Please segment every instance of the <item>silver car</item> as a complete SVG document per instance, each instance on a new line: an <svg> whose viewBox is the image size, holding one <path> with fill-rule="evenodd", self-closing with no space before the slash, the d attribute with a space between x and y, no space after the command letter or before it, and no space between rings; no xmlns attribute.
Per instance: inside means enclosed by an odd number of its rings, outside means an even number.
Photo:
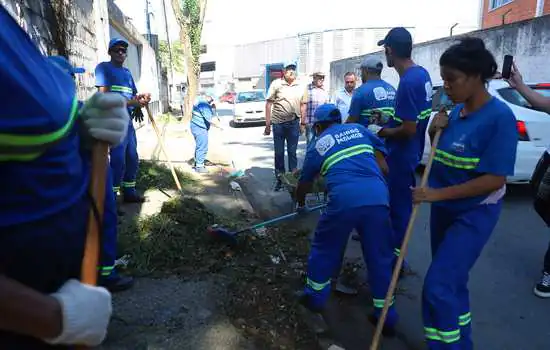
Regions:
<svg viewBox="0 0 550 350"><path fill-rule="evenodd" d="M233 106L233 125L240 125L250 123L256 123L265 121L265 107L266 101L265 92L262 90L252 90L246 91L237 92L234 105Z"/></svg>

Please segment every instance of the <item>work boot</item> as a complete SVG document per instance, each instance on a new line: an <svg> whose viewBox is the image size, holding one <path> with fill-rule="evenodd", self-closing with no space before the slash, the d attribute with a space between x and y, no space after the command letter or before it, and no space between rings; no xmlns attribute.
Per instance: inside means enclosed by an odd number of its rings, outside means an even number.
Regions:
<svg viewBox="0 0 550 350"><path fill-rule="evenodd" d="M548 272L543 272L543 275L542 275L540 280L534 288L534 291L533 289L535 295L541 298L550 298L550 273Z"/></svg>
<svg viewBox="0 0 550 350"><path fill-rule="evenodd" d="M392 338L396 336L396 331L394 327L390 326L386 323L383 327L382 334L385 337ZM378 321L378 317L371 313L368 317L369 322L375 327L377 326Z"/></svg>
<svg viewBox="0 0 550 350"><path fill-rule="evenodd" d="M114 272L111 276L101 279L99 285L107 289L112 293L116 293L130 289L134 283L134 278L129 276L123 276L118 274Z"/></svg>
<svg viewBox="0 0 550 350"><path fill-rule="evenodd" d="M133 191L134 192L125 193L123 196L123 201L126 203L144 203L146 200L147 199L143 196Z"/></svg>

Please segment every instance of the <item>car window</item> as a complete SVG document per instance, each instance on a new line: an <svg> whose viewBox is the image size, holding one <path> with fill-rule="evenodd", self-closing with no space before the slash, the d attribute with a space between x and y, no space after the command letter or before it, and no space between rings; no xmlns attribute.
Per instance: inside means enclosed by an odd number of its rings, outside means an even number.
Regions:
<svg viewBox="0 0 550 350"><path fill-rule="evenodd" d="M263 91L250 91L248 92L242 92L237 94L237 103L254 102L258 102L265 101L265 95Z"/></svg>
<svg viewBox="0 0 550 350"><path fill-rule="evenodd" d="M515 88L507 87L509 88L504 88L497 90L498 92L504 100L512 104L522 107L535 110L540 110L533 107ZM542 95L550 98L550 88L542 88L535 86L531 86L534 90Z"/></svg>
<svg viewBox="0 0 550 350"><path fill-rule="evenodd" d="M445 106L448 110L454 108L455 104L450 100L443 87L435 87L434 90L435 92L432 98L432 111L437 112L440 110L441 106Z"/></svg>

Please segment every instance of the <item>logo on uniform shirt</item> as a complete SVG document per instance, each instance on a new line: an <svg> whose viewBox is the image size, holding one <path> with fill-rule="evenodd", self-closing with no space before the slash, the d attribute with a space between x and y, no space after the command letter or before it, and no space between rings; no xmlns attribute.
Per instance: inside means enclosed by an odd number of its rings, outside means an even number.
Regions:
<svg viewBox="0 0 550 350"><path fill-rule="evenodd" d="M453 150L459 153L463 153L465 150L465 143L466 135L464 134L462 134L458 141L453 142L451 146L452 146Z"/></svg>
<svg viewBox="0 0 550 350"><path fill-rule="evenodd" d="M377 87L373 89L373 93L376 100L378 101L387 100L388 98L387 92L385 88L381 87Z"/></svg>
<svg viewBox="0 0 550 350"><path fill-rule="evenodd" d="M315 148L320 155L323 156L336 144L336 141L332 135L328 134L318 139L315 144Z"/></svg>
<svg viewBox="0 0 550 350"><path fill-rule="evenodd" d="M364 136L360 131L358 128L352 128L339 133L334 135L335 138L337 143L339 144L350 141L354 139L357 139L365 137Z"/></svg>

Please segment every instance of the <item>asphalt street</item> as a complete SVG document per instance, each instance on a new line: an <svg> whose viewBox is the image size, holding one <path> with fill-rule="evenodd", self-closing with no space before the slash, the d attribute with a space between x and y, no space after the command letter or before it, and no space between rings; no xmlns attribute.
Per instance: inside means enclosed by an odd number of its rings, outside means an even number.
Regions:
<svg viewBox="0 0 550 350"><path fill-rule="evenodd" d="M550 239L550 230L545 227L532 208L529 188L522 186L509 186L500 220L491 239L470 275L471 310L473 321L474 342L476 349L491 350L550 350L550 300L537 299L532 292L533 286L540 276L543 256ZM283 212L290 208L290 199L287 193L272 194L273 174L273 146L272 137L263 136L263 124L236 128L228 126L231 116L231 105L221 105L219 111L220 116L227 126L223 136L237 168L246 169L256 180L258 193L276 198L271 202ZM396 303L401 318L399 329L410 349L423 349L423 331L420 307L423 277L430 264L429 233L429 206L423 205L417 219L407 258L416 275L405 278L400 284L404 291ZM366 348L369 340L368 333L351 324L336 335L347 350ZM360 255L358 243L353 242L348 247L347 258L356 258ZM299 159L303 159L304 141L302 137L299 147ZM384 349L395 349L391 346ZM356 310L360 313L365 310Z"/></svg>

